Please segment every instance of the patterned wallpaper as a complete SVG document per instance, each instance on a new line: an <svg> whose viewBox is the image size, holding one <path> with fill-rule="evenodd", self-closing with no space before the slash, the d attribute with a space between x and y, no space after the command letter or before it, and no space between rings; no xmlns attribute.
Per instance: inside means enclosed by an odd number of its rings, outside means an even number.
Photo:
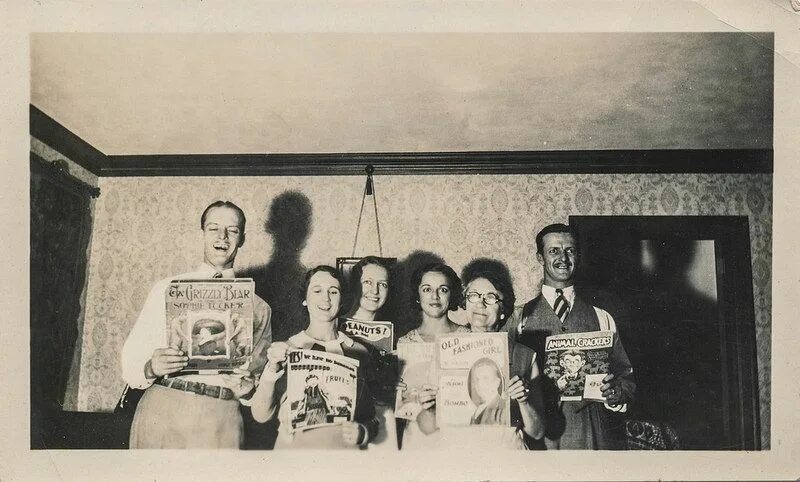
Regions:
<svg viewBox="0 0 800 482"><path fill-rule="evenodd" d="M237 260L238 271L265 275L264 279L281 280L281 274L321 263L333 264L336 257L351 255L364 181L362 177L254 177L100 178L102 193L96 206L83 339L78 410L103 411L112 409L124 385L120 377L119 352L153 281L191 269L202 260L199 221L201 210L213 200L224 198L238 203L248 215L247 240ZM542 274L534 256L534 234L549 222L566 222L569 215L748 215L750 222L763 447L769 447L770 393L772 175L627 174L623 175L513 175L377 176L375 183L384 255L403 259L426 251L441 256L458 271L473 258L487 256L507 262L520 303L537 295ZM378 252L373 218L367 209L356 255ZM288 336L297 320L274 320L276 334ZM298 302L293 290L275 300Z"/></svg>

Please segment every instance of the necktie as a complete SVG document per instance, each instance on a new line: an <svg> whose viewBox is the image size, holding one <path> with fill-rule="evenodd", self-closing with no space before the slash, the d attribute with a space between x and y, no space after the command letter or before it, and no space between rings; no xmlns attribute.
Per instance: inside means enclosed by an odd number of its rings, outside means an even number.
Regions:
<svg viewBox="0 0 800 482"><path fill-rule="evenodd" d="M212 278L215 279L219 279L223 277L222 273L220 272L216 272L213 276Z"/></svg>
<svg viewBox="0 0 800 482"><path fill-rule="evenodd" d="M556 289L557 296L555 300L554 306L554 310L557 315L563 324L569 312L569 304L564 295L562 289Z"/></svg>

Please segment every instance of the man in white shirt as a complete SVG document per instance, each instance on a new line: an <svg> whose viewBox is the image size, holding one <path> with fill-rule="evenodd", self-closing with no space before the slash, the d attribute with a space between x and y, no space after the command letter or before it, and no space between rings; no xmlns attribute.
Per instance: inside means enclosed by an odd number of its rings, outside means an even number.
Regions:
<svg viewBox="0 0 800 482"><path fill-rule="evenodd" d="M260 297L254 296L253 351L251 363L231 375L190 375L167 377L187 366L187 353L168 345L166 329L166 291L171 279L186 279L234 278L233 265L239 248L244 244L246 219L242 210L232 202L218 201L208 206L201 216L201 228L203 232L204 262L193 271L160 280L153 286L137 319L123 347L121 360L123 379L133 388L146 389L137 407L130 433L130 448L239 448L243 440L243 423L239 408L253 392L254 380L261 372L266 362L266 351L272 340L272 332L270 323L271 309Z"/></svg>
<svg viewBox="0 0 800 482"><path fill-rule="evenodd" d="M558 390L554 383L550 390L546 390L549 410L544 444L550 449L624 449L624 420L620 414L627 410L627 403L632 401L635 388L630 361L619 338L613 318L605 311L590 304L577 295L574 286L574 278L579 259L577 234L568 226L563 224L554 224L546 227L537 234L537 261L543 266L544 276L541 294L523 306L521 314L508 323L508 330L516 336L517 341L528 346L536 351L538 362L543 364L545 337L557 334L588 332L606 330L615 332L611 359L610 374L604 378L601 389L607 403L558 401Z"/></svg>

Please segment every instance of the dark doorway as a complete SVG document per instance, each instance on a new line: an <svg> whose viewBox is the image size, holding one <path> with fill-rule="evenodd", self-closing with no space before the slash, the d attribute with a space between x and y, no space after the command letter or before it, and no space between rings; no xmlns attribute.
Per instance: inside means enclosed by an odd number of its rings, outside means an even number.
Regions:
<svg viewBox="0 0 800 482"><path fill-rule="evenodd" d="M593 303L607 310L615 317L621 337L635 369L637 395L628 418L666 424L677 432L680 449L749 450L760 448L754 317L748 219L741 216L574 216L569 221L579 232L582 256L577 283L583 292L591 295Z"/></svg>

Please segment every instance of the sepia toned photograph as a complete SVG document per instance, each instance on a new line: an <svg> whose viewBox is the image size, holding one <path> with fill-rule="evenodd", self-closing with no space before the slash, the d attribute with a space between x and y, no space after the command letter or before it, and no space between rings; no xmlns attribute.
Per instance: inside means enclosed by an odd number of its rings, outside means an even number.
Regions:
<svg viewBox="0 0 800 482"><path fill-rule="evenodd" d="M548 356L536 336L611 329L616 339L609 374L633 369L624 387L606 386L632 405L607 446L597 434L580 448L629 448L628 439L666 450L663 432L677 435L671 448L745 450L769 447L769 243L771 228L772 35L765 33L314 35L246 34L39 34L32 35L31 169L33 202L31 255L34 297L51 301L31 315L32 328L62 326L63 336L31 339L59 359L33 359L31 376L59 382L32 385L51 392L34 396L32 447L51 447L66 440L47 421L66 412L77 421L113 411L126 384L148 391L155 381L182 369L183 359L229 357L226 322L192 318L190 346L173 350L154 334L137 336L144 323L165 326L144 296L155 282L179 273L252 279L263 307L262 346L238 377L253 390L240 396L221 380L187 380L186 391L162 390L165 404L175 396L203 399L194 383L216 386L233 397L216 401L256 432L260 429L239 399L252 396L268 358L268 345L307 329L309 298L297 288L309 268L386 254L395 258L381 285L391 311L369 321L391 321L397 338L417 329L422 336L471 329L463 314L471 305L498 316L492 325L535 353L539 364ZM466 300L462 280L488 272L505 279L514 300ZM558 324L538 312L555 309L544 303L528 314L529 300L546 300L548 283L571 288ZM457 278L441 285L410 286L415 270L433 263L449 267ZM604 403L599 411L576 408L585 434L600 429ZM129 444L125 420L103 417L119 448ZM109 130L99 103L117 105L124 124ZM115 448L76 430L73 447ZM317 78L306 85L307 104L298 101L290 76ZM642 441L624 425L637 422L652 428L652 440ZM247 442L244 429L240 448L270 449L270 441ZM451 424L439 404L447 390L439 385L437 424ZM344 105L360 126L331 117ZM446 317L436 319L424 305L430 297ZM117 73L87 78L89 64ZM368 57L354 58L346 53L371 45ZM165 48L183 61L163 64ZM405 83L386 75L402 67ZM446 112L466 99L469 110ZM424 52L430 66L410 61ZM338 294L344 315L347 285ZM233 75L246 63L250 75ZM215 70L191 67L214 62ZM490 59L493 70L478 68Z"/></svg>
<svg viewBox="0 0 800 482"><path fill-rule="evenodd" d="M80 32L30 32L29 175L30 348L28 445L31 452L160 454L175 449L211 450L239 461L267 454L279 461L295 452L388 461L377 479L412 477L389 468L440 454L498 453L518 461L507 478L479 459L481 479L538 478L522 452L537 451L555 466L566 455L602 453L623 465L642 462L643 452L694 456L766 454L779 450L774 433L775 339L773 331L776 33L760 31L434 32ZM449 479L440 471L423 479Z"/></svg>

